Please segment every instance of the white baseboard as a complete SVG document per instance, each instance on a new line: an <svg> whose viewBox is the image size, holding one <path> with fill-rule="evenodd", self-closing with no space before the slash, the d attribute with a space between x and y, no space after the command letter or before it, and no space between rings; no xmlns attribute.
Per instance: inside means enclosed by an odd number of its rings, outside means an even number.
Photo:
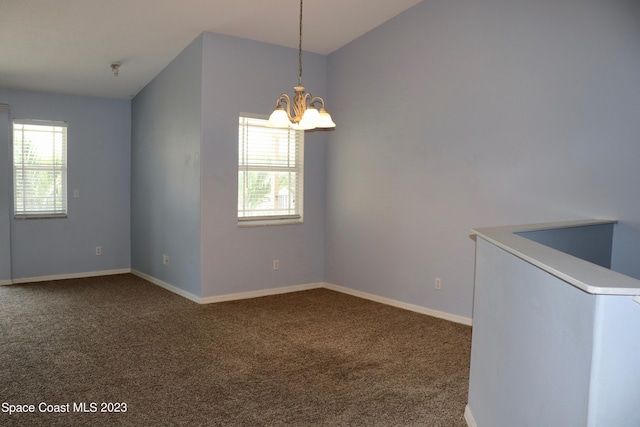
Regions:
<svg viewBox="0 0 640 427"><path fill-rule="evenodd" d="M325 282L318 282L307 284L297 285L253 291L200 298L199 303L205 304L245 299L274 295L320 288L324 288L377 302L388 305L428 315L450 321L470 326L472 325L472 319L403 302L355 290L341 286Z"/></svg>
<svg viewBox="0 0 640 427"><path fill-rule="evenodd" d="M66 274L23 278L15 278L8 281L9 283L0 282L0 284L20 284L38 282L71 279L92 277L131 273L131 269L119 269L115 270L110 270L86 272Z"/></svg>
<svg viewBox="0 0 640 427"><path fill-rule="evenodd" d="M200 297L168 283L132 268L131 273L165 289L176 294L184 297L199 304L208 304L221 302L238 300L254 298L272 295L282 294L320 288L324 286L323 282L266 289L262 290L244 292L205 297Z"/></svg>
<svg viewBox="0 0 640 427"><path fill-rule="evenodd" d="M396 307L415 312L470 326L472 325L472 319L432 309L391 299L325 282L321 282L273 288L261 290L204 297L197 296L153 277L132 269L131 273L140 277L165 289L189 299L200 304L206 304L245 299L302 291L320 288L324 288Z"/></svg>
<svg viewBox="0 0 640 427"><path fill-rule="evenodd" d="M314 283L281 287L255 291L244 292L240 293L226 294L217 296L205 297L200 299L200 304L205 304L236 300L254 298L272 295L282 294L307 290L325 287L323 282L317 282L319 283Z"/></svg>
<svg viewBox="0 0 640 427"><path fill-rule="evenodd" d="M477 425L475 421L472 413L471 410L468 405L465 408L464 417L467 423L467 427L477 427Z"/></svg>
<svg viewBox="0 0 640 427"><path fill-rule="evenodd" d="M197 303L200 303L201 298L200 297L182 289L163 281L152 276L146 274L132 268L131 273L150 282L167 290L188 299Z"/></svg>
<svg viewBox="0 0 640 427"><path fill-rule="evenodd" d="M320 282L237 293L205 297L200 297L154 277L134 269L119 269L115 270L109 270L56 275L13 279L7 280L0 280L0 286L16 284L69 279L102 276L131 273L165 289L200 304L205 304L253 298L301 291L320 288L324 288L396 307L471 326L473 319L416 305L403 302L326 282Z"/></svg>
<svg viewBox="0 0 640 427"><path fill-rule="evenodd" d="M324 283L325 288L358 297L370 300L384 304L427 315L470 326L472 325L472 319L465 317L420 306L376 295L329 283Z"/></svg>

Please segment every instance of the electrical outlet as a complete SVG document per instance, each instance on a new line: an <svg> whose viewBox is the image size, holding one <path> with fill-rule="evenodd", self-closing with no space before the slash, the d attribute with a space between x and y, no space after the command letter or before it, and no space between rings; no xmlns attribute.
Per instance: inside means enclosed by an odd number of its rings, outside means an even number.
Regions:
<svg viewBox="0 0 640 427"><path fill-rule="evenodd" d="M435 289L440 290L441 290L441 278L436 277L435 280Z"/></svg>
<svg viewBox="0 0 640 427"><path fill-rule="evenodd" d="M96 246L95 251L96 256L98 256L102 254L101 246Z"/></svg>
<svg viewBox="0 0 640 427"><path fill-rule="evenodd" d="M279 261L280 260L276 259L274 260L273 261L273 270L278 270L279 268Z"/></svg>
<svg viewBox="0 0 640 427"><path fill-rule="evenodd" d="M163 265L167 265L168 267L169 263L169 256L165 254L163 256Z"/></svg>

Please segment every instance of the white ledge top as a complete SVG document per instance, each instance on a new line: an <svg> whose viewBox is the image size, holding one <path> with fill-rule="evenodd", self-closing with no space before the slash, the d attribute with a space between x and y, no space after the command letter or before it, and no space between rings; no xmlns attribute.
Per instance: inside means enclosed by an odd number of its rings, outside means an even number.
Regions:
<svg viewBox="0 0 640 427"><path fill-rule="evenodd" d="M516 234L523 232L608 224L617 224L617 220L578 220L571 221L472 229L473 234L540 268L545 271L588 293L596 295L621 295L636 296L640 295L640 280L622 274L562 252Z"/></svg>

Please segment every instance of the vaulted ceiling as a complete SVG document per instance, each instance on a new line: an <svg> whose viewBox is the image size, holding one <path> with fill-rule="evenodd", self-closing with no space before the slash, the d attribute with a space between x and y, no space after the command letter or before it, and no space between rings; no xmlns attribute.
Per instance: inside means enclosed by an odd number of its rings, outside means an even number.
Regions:
<svg viewBox="0 0 640 427"><path fill-rule="evenodd" d="M299 0L11 0L0 0L0 88L22 89L128 99L132 97L152 79L183 49L203 31L225 34L294 48L298 46ZM304 5L303 34L303 49L314 53L329 54L396 15L417 4L420 0L305 0ZM121 62L119 77L114 78L109 65L114 62Z"/></svg>

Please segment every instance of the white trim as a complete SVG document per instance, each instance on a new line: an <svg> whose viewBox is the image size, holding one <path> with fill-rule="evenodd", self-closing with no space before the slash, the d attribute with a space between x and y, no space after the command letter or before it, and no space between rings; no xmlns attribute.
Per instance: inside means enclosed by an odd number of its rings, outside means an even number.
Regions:
<svg viewBox="0 0 640 427"><path fill-rule="evenodd" d="M154 277L146 274L134 269L131 269L131 273L156 285L185 298L197 303L201 303L201 299L196 295L175 286Z"/></svg>
<svg viewBox="0 0 640 427"><path fill-rule="evenodd" d="M131 273L156 285L199 304L208 304L229 301L240 300L280 294L309 290L324 287L325 284L322 282L273 288L261 290L205 297L200 297L196 295L170 284L154 277L132 268Z"/></svg>
<svg viewBox="0 0 640 427"><path fill-rule="evenodd" d="M320 282L274 288L215 296L201 297L149 275L134 269L110 270L35 277L0 281L0 286L15 284L49 281L102 276L131 273L156 285L199 304L206 304L245 299L296 292L320 288L324 288L384 304L415 312L470 326L472 325L472 319L392 299L326 282Z"/></svg>
<svg viewBox="0 0 640 427"><path fill-rule="evenodd" d="M466 405L464 415L468 427L477 427L477 425L474 418L472 413L471 410L468 405Z"/></svg>
<svg viewBox="0 0 640 427"><path fill-rule="evenodd" d="M10 280L8 284L18 284L38 282L59 280L70 279L82 278L111 275L131 273L131 269L126 269L108 270L76 273L56 275L35 277L19 278Z"/></svg>
<svg viewBox="0 0 640 427"><path fill-rule="evenodd" d="M317 283L313 283L274 288L254 291L253 291L215 296L200 298L200 304L206 304L253 298L302 291L325 287L323 282L319 282Z"/></svg>
<svg viewBox="0 0 640 427"><path fill-rule="evenodd" d="M472 326L472 319L465 317L424 307L395 300L360 291L329 283L325 283L324 287L328 289L377 302L388 305L419 313L470 326Z"/></svg>
<svg viewBox="0 0 640 427"><path fill-rule="evenodd" d="M132 274L136 275L163 288L200 304L207 304L246 299L289 293L321 288L323 288L378 302L384 304L419 313L470 326L472 325L472 319L432 309L391 299L325 282L320 282L274 288L252 291L204 297L197 296L153 277L132 269Z"/></svg>
<svg viewBox="0 0 640 427"><path fill-rule="evenodd" d="M555 249L520 235L524 232L593 226L598 225L616 225L618 220L595 220L581 220L549 223L472 229L472 233L477 236L576 287L590 294L599 295L623 295L634 296L640 294L640 281L634 278Z"/></svg>
<svg viewBox="0 0 640 427"><path fill-rule="evenodd" d="M20 125L33 125L37 126L56 127L61 127L68 128L68 122L64 121L47 120L35 119L13 119L13 123Z"/></svg>

